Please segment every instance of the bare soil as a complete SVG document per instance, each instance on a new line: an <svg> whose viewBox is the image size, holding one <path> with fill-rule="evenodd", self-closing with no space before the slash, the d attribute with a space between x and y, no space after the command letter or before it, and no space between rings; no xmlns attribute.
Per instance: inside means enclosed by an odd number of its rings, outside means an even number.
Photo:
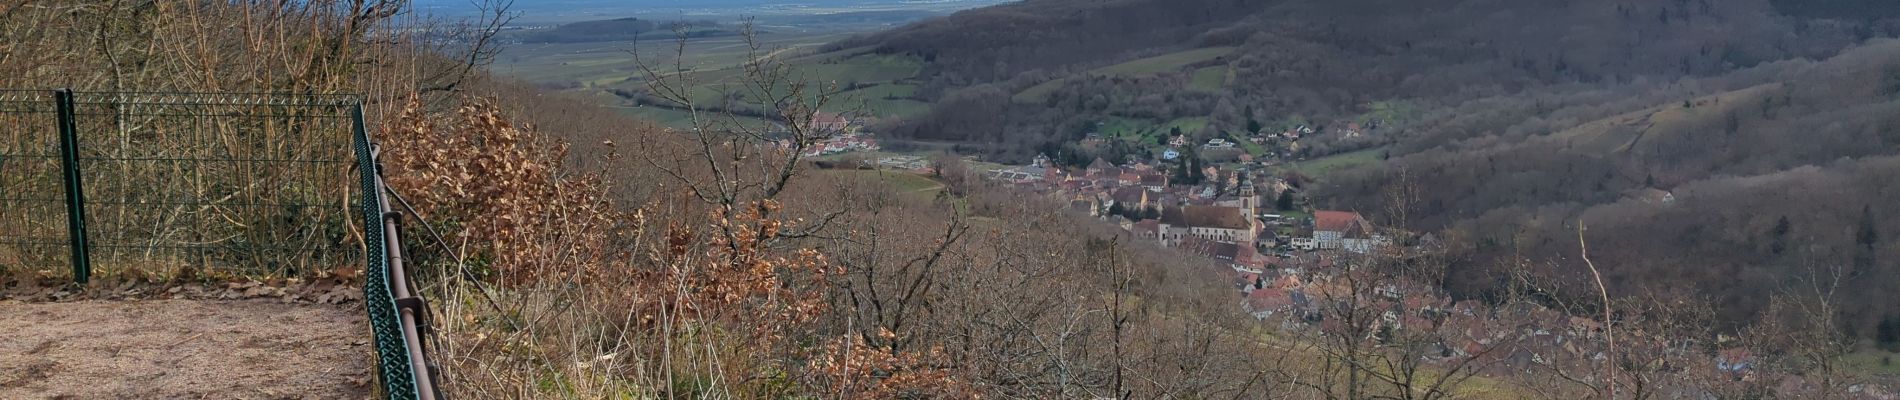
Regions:
<svg viewBox="0 0 1900 400"><path fill-rule="evenodd" d="M254 399L365 398L370 395L371 348L361 302L348 305L289 303L279 299L222 300L172 300L87 300L53 303L34 303L0 299L0 399L76 398Z"/></svg>

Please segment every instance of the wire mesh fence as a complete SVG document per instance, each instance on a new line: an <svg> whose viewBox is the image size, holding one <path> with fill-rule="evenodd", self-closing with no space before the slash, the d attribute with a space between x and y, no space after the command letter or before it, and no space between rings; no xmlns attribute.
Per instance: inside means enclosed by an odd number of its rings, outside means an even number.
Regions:
<svg viewBox="0 0 1900 400"><path fill-rule="evenodd" d="M206 93L125 93L29 91L0 91L0 266L67 274L83 282L88 270L106 274L134 270L170 276L185 274L287 275L362 263L362 249L350 225L358 177L353 175L356 98L351 96ZM75 232L69 220L76 217L82 230Z"/></svg>
<svg viewBox="0 0 1900 400"><path fill-rule="evenodd" d="M68 242L66 208L63 202L62 175L56 107L53 91L0 90L0 268L37 266L62 271L70 271L71 254Z"/></svg>
<svg viewBox="0 0 1900 400"><path fill-rule="evenodd" d="M85 282L94 271L104 274L138 271L172 277L200 274L255 277L304 274L317 269L363 266L365 302L376 341L379 378L389 398L432 398L418 326L427 304L408 296L392 252L401 245L389 220L359 100L355 96L209 93L126 93L0 90L0 275L16 267Z"/></svg>

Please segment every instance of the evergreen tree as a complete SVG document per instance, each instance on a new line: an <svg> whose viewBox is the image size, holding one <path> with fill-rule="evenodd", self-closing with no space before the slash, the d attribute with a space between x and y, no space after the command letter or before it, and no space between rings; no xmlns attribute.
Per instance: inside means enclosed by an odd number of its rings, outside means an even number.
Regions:
<svg viewBox="0 0 1900 400"><path fill-rule="evenodd" d="M1188 185L1198 185L1205 182L1207 178L1205 174L1205 162L1199 158L1198 153L1189 159L1191 167L1188 172Z"/></svg>
<svg viewBox="0 0 1900 400"><path fill-rule="evenodd" d="M1771 231L1771 240L1770 251L1774 254L1780 254L1785 250L1786 244L1786 236L1791 230L1791 224L1789 220L1786 216L1781 216Z"/></svg>
<svg viewBox="0 0 1900 400"><path fill-rule="evenodd" d="M1289 189L1281 192L1277 201L1277 208L1282 211L1290 211L1294 209L1294 202L1293 191Z"/></svg>
<svg viewBox="0 0 1900 400"><path fill-rule="evenodd" d="M1889 316L1884 318L1877 326L1876 331L1876 336L1878 344L1883 348L1889 351L1900 351L1900 316Z"/></svg>
<svg viewBox="0 0 1900 400"><path fill-rule="evenodd" d="M1870 206L1864 206L1856 236L1857 242L1870 251L1877 245L1879 234L1877 230L1876 222L1873 218Z"/></svg>

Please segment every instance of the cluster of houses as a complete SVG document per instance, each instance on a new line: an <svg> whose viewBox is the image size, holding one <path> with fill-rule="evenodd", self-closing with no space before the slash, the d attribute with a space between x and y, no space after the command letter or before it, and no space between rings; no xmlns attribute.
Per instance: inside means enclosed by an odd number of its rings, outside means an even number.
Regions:
<svg viewBox="0 0 1900 400"><path fill-rule="evenodd" d="M864 134L853 132L839 135L820 141L807 149L805 156L813 157L859 151L875 151L881 149L876 139Z"/></svg>
<svg viewBox="0 0 1900 400"><path fill-rule="evenodd" d="M1209 183L1198 185L1170 184L1169 175L1146 162L1117 165L1098 159L1082 170L1056 166L1046 157L1038 157L1029 165L991 170L987 176L1018 188L1066 200L1074 211L1112 221L1142 240L1204 256L1226 267L1215 270L1233 280L1243 307L1258 319L1284 330L1317 330L1331 335L1346 332L1376 332L1381 335L1413 330L1434 332L1426 352L1430 359L1443 362L1475 361L1496 373L1534 373L1560 367L1573 371L1607 357L1600 343L1604 331L1600 322L1525 302L1497 308L1474 300L1454 301L1438 288L1393 281L1370 291L1347 287L1340 275L1352 272L1342 266L1373 254L1404 257L1439 245L1430 233L1411 241L1414 247L1395 247L1388 236L1355 211L1314 210L1311 219L1289 219L1267 213L1263 206L1289 188L1276 178L1248 171L1208 168ZM1372 308L1377 316L1371 329L1350 330L1337 318L1326 318L1325 309L1348 296ZM1741 379L1751 375L1753 359L1744 351L1726 351L1707 365L1712 371ZM1618 342L1628 346L1647 342L1661 351L1690 351L1688 345L1631 333L1619 335ZM1700 356L1678 353L1688 359Z"/></svg>
<svg viewBox="0 0 1900 400"><path fill-rule="evenodd" d="M814 114L808 126L814 131L831 133L831 137L822 140L807 149L804 156L813 157L859 151L875 151L880 149L878 141L869 135L860 131L861 123L855 123L846 116L834 113L819 112Z"/></svg>
<svg viewBox="0 0 1900 400"><path fill-rule="evenodd" d="M1215 259L1238 270L1261 271L1301 253L1343 251L1362 254L1371 252L1389 241L1358 213L1347 211L1317 211L1312 222L1288 220L1267 212L1263 206L1291 188L1278 177L1243 167L1228 169L1210 165L1204 172L1209 179L1198 185L1172 184L1169 175L1153 163L1137 161L1119 165L1098 158L1081 170L1057 166L1045 155L1040 155L1027 165L989 170L985 177L1031 192L1042 193L1067 202L1075 211L1112 221L1139 238Z"/></svg>
<svg viewBox="0 0 1900 400"><path fill-rule="evenodd" d="M1206 166L1204 183L1192 185L1170 182L1170 173L1158 165L1181 154L1174 150L1191 145L1185 136L1174 136L1159 160L1133 161L1118 165L1098 158L1084 168L1064 168L1041 154L1028 165L993 169L985 176L1021 190L1047 195L1066 202L1075 211L1115 223L1139 239L1206 257L1225 267L1214 270L1231 279L1245 309L1256 318L1285 330L1316 330L1326 335L1368 331L1366 340L1429 337L1425 358L1443 362L1473 362L1494 373L1540 373L1554 370L1593 371L1609 356L1602 344L1605 332L1602 322L1527 302L1491 306L1475 300L1455 301L1438 287L1393 281L1372 289L1344 287L1352 280L1337 278L1354 272L1345 266L1371 255L1402 257L1428 252L1439 244L1431 234L1414 237L1402 232L1384 232L1355 211L1314 210L1309 218L1285 218L1266 208L1291 187L1276 176L1241 166ZM1616 332L1619 345L1646 348L1684 360L1701 360L1703 369L1741 381L1754 377L1755 357L1743 348L1725 347L1712 358L1696 352L1696 343L1637 332ZM1344 298L1368 306L1375 316L1372 329L1347 329L1338 318L1328 318L1325 312ZM1298 125L1283 132L1257 134L1248 138L1256 144L1269 139L1298 140L1316 129ZM1672 203L1675 196L1657 188L1628 193L1630 199L1656 204ZM1350 123L1330 130L1354 137L1377 127ZM1205 149L1229 149L1239 144L1217 137L1200 146ZM1395 246L1387 234L1406 234L1408 246ZM1404 331L1429 331L1431 335L1393 335ZM1084 145L1107 140L1091 133Z"/></svg>
<svg viewBox="0 0 1900 400"><path fill-rule="evenodd" d="M1607 357L1602 322L1527 302L1491 305L1474 300L1455 301L1438 287L1392 281L1369 291L1350 287L1342 275L1355 273L1346 266L1373 254L1390 257L1422 254L1439 245L1433 236L1381 231L1356 211L1315 210L1309 218L1285 218L1267 209L1284 192L1292 189L1278 177L1241 166L1206 166L1204 183L1192 185L1170 182L1171 173L1158 165L1181 154L1174 149L1191 145L1184 136L1175 136L1159 160L1138 160L1118 165L1099 158L1083 168L1066 168L1039 154L1030 164L987 171L987 178L1064 201L1075 211L1115 223L1137 238L1209 258L1224 267L1213 270L1232 280L1244 309L1263 322L1288 331L1310 330L1329 335L1351 332L1368 334L1365 340L1384 341L1394 338L1426 338L1424 357L1435 362L1480 364L1487 374L1537 374L1555 370L1596 372ZM1690 360L1705 371L1736 380L1754 379L1756 359L1746 349L1716 343L1720 350L1711 358L1694 342L1636 332L1617 332L1618 345L1655 350L1654 356ZM1348 329L1339 318L1328 318L1327 310L1349 298L1373 312L1372 329ZM1628 193L1630 199L1655 204L1672 203L1675 196L1657 188ZM1291 141L1316 132L1314 128L1299 126L1280 132L1248 137L1256 144L1273 135ZM1334 129L1352 137L1377 127L1350 123ZM1228 149L1238 144L1218 137L1201 146L1205 149ZM1388 234L1408 236L1407 246L1395 246ZM1105 141L1098 135L1089 135L1085 143ZM1397 335L1407 331L1426 335Z"/></svg>

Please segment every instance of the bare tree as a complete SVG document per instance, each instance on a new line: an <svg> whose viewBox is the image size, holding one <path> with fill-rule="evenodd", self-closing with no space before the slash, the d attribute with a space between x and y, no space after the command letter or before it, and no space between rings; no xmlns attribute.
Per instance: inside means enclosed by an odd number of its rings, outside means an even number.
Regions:
<svg viewBox="0 0 1900 400"><path fill-rule="evenodd" d="M420 76L419 89L423 92L452 92L461 90L463 85L480 69L492 64L496 56L501 50L497 37L501 30L520 15L513 11L514 0L480 0L475 4L478 18L433 23L424 31L435 37L422 39L424 43L436 45L428 52L433 54L456 55L455 61L444 68L435 69ZM460 46L459 50L449 46Z"/></svg>
<svg viewBox="0 0 1900 400"><path fill-rule="evenodd" d="M1464 330L1476 323L1474 316L1454 315L1439 288L1447 263L1442 252L1394 249L1383 253L1358 256L1341 256L1328 279L1316 281L1319 326L1305 333L1305 344L1323 356L1318 369L1301 381L1301 385L1329 399L1442 399L1458 397L1460 388L1501 359L1492 354L1508 351L1510 345L1484 330Z"/></svg>
<svg viewBox="0 0 1900 400"><path fill-rule="evenodd" d="M1409 168L1404 165L1398 165L1395 171L1388 171L1388 180L1382 190L1386 214L1389 220L1387 225L1402 231L1409 231L1410 221L1422 198L1420 183L1415 180Z"/></svg>
<svg viewBox="0 0 1900 400"><path fill-rule="evenodd" d="M1776 356L1766 362L1769 371L1799 378L1807 383L1803 392L1787 394L1811 398L1841 398L1847 395L1847 388L1864 382L1844 366L1844 356L1854 350L1856 343L1844 330L1838 319L1840 292L1849 276L1849 268L1836 264L1821 265L1815 262L1806 262L1802 269L1803 274L1774 298L1758 323L1747 332L1744 341L1749 347Z"/></svg>
<svg viewBox="0 0 1900 400"><path fill-rule="evenodd" d="M779 57L782 52L768 48L760 40L752 22L747 20L740 33L748 48L746 60L737 66L742 72L741 82L701 82L696 65L687 65L688 26L675 23L671 65L657 65L644 59L637 47L629 51L643 75L647 93L688 114L687 134L693 141L690 149L654 148L652 153L667 155L648 160L649 165L665 172L697 199L729 214L748 206L768 217L777 212L766 206L783 192L800 171L807 152L824 141L844 133L848 126L823 117L824 111L845 89L837 82L815 82ZM809 236L844 212L832 211L810 224L756 239L772 241ZM767 123L748 121L732 111L741 99L755 102L773 119ZM720 105L705 105L699 93L712 88L744 95L722 97Z"/></svg>

